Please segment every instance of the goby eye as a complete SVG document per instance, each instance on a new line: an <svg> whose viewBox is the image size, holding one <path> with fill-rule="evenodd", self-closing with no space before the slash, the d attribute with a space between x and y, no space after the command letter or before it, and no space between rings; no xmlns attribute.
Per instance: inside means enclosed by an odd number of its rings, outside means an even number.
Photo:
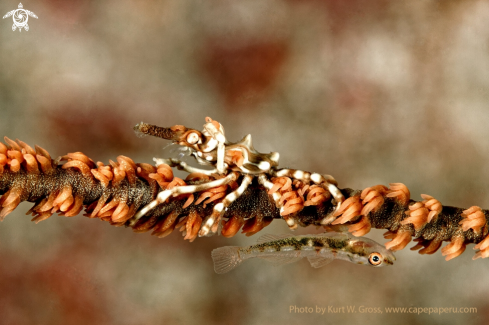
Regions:
<svg viewBox="0 0 489 325"><path fill-rule="evenodd" d="M382 255L376 252L370 254L368 260L371 265L375 266L379 266L383 262Z"/></svg>

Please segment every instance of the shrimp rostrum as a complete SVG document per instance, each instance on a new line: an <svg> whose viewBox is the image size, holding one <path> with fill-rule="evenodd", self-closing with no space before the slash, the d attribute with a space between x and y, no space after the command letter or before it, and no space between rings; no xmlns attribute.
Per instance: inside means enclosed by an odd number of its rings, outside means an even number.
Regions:
<svg viewBox="0 0 489 325"><path fill-rule="evenodd" d="M190 241L217 233L231 238L240 231L248 236L258 233L274 219L283 219L291 229L312 225L330 230L347 229L354 236L365 236L372 228L386 229L385 238L390 239L384 246L393 251L403 249L414 239L417 243L412 249L422 254L432 254L441 248L444 241L449 242L441 251L448 261L463 253L467 245L475 244L475 259L489 257L489 211L474 205L468 209L446 206L430 195L422 194L422 200L413 200L407 187L400 183L391 183L389 187L377 185L361 190L341 188L332 176L293 169L279 168L279 154L275 152L266 154L257 152L253 147L250 134L237 143L227 141L222 124L207 117L202 131L179 125L166 128L143 123L136 125L135 130L140 135L150 135L169 140L189 152L200 166L194 167L178 159L153 158L156 164L136 163L128 157L122 155L107 164L96 162L80 152L75 152L53 159L47 151L37 146L33 148L19 140L15 141L5 137L5 144L0 144L0 221L23 201L35 202L28 212L36 223L49 218L55 213L68 217L77 216L84 208L85 216L106 221L112 225L130 227L136 232L151 232L158 237L165 237L177 229ZM173 176L173 167L189 173L184 180Z"/></svg>

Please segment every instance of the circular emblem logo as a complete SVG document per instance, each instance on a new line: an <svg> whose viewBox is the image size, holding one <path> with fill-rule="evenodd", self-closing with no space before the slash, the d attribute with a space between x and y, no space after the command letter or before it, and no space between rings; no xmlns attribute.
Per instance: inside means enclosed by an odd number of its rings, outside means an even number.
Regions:
<svg viewBox="0 0 489 325"><path fill-rule="evenodd" d="M12 16L13 20L12 30L14 31L18 28L19 32L24 28L27 32L29 29L29 25L27 24L29 16L33 17L37 19L38 17L31 11L23 9L23 7L22 3L19 3L18 8L9 12L3 16L3 19Z"/></svg>
<svg viewBox="0 0 489 325"><path fill-rule="evenodd" d="M22 9L17 9L14 14L13 17L14 24L18 27L22 27L26 25L28 20L28 15L26 11Z"/></svg>

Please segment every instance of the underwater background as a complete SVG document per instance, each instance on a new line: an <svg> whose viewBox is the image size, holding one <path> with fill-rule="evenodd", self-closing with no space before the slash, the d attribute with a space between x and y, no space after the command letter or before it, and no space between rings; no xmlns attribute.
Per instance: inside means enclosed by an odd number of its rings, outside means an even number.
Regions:
<svg viewBox="0 0 489 325"><path fill-rule="evenodd" d="M12 17L0 20L0 135L45 147L54 158L77 150L104 164L122 154L138 162L152 163L152 157L167 157L164 139L135 137L132 127L141 121L162 126L180 124L200 130L207 115L223 124L228 139L234 142L251 132L255 148L261 152L279 151L281 155L280 166L334 175L340 187L361 188L400 181L409 187L412 198L419 200L422 192L433 196L446 206L489 208L489 1L447 1L323 0L103 1L48 0L23 2L24 8L35 13L39 19L28 17L29 31L12 31ZM78 215L72 218L54 217L35 225L25 213L33 203L23 203L0 224L0 324L291 324L345 322L415 324L487 324L489 317L489 260L473 260L472 244L463 255L446 263L440 252L423 256L406 248L396 253L397 261L392 267L374 268L336 261L320 269L312 269L306 261L275 267L262 260L250 260L228 274L215 274L210 253L215 247L252 245L261 234L290 232L284 221L276 220L255 236L197 238L193 243L185 242L178 231L163 239L137 233ZM429 314L423 308L476 308L478 312ZM18 7L17 1L1 1L1 16ZM373 230L366 236L385 244L381 230ZM317 233L316 228L298 229L297 234ZM412 312L386 312L390 307L406 308Z"/></svg>

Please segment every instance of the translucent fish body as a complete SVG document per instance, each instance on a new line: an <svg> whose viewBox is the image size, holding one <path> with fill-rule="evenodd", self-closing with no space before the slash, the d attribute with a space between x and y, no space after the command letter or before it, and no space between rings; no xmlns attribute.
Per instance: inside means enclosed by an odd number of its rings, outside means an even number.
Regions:
<svg viewBox="0 0 489 325"><path fill-rule="evenodd" d="M212 256L216 273L220 274L228 272L233 269L245 260L256 257L266 260L278 265L292 263L306 257L310 263L312 267L319 268L329 263L335 259L345 260L353 263L366 265L377 266L392 265L395 260L393 253L380 244L368 238L360 237L356 237L347 233L328 232L321 234L296 236L290 235L265 235L259 238L257 244L248 247L228 246L215 249L212 253Z"/></svg>

